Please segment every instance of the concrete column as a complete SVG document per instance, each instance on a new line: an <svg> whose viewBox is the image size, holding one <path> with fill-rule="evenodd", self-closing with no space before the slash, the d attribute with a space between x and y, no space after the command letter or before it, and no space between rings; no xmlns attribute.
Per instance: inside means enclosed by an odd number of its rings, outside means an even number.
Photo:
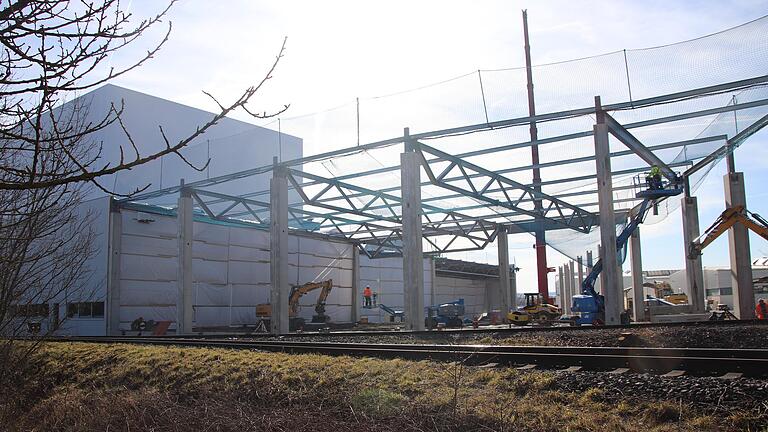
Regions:
<svg viewBox="0 0 768 432"><path fill-rule="evenodd" d="M564 275L563 266L558 266L558 277L556 287L557 291L556 295L557 295L559 299L559 303L565 314L566 304L566 297L564 287Z"/></svg>
<svg viewBox="0 0 768 432"><path fill-rule="evenodd" d="M121 334L120 327L120 272L121 250L122 218L119 207L114 198L110 198L110 204L109 224L109 241L107 295L107 304L108 308L107 315L107 335L117 336Z"/></svg>
<svg viewBox="0 0 768 432"><path fill-rule="evenodd" d="M731 227L728 232L731 271L733 295L734 313L742 320L755 318L755 305L748 229L744 225L739 223ZM741 205L746 208L746 200L744 176L740 171L724 175L725 199L726 209Z"/></svg>
<svg viewBox="0 0 768 432"><path fill-rule="evenodd" d="M512 310L512 303L510 293L510 269L509 260L508 235L505 227L500 227L497 236L498 255L499 267L499 281L500 299L503 323L507 321L506 317L508 312Z"/></svg>
<svg viewBox="0 0 768 432"><path fill-rule="evenodd" d="M436 263L434 257L430 257L430 273L431 277L430 284L430 305L436 304L437 289L436 272Z"/></svg>
<svg viewBox="0 0 768 432"><path fill-rule="evenodd" d="M516 271L513 263L513 267L510 272L510 306L512 310L517 310L517 284L516 277L517 269Z"/></svg>
<svg viewBox="0 0 768 432"><path fill-rule="evenodd" d="M600 258L603 265L603 270L600 275L602 294L605 298L605 325L619 325L623 293L621 281L621 272L618 264L617 257L615 217L613 205L613 195L608 128L604 121L601 109L599 97L596 97L596 104L598 121L594 128L594 136L598 193L601 240Z"/></svg>
<svg viewBox="0 0 768 432"><path fill-rule="evenodd" d="M580 294L581 288L583 284L584 278L584 267L583 260L581 256L577 256L578 277L578 281L577 290Z"/></svg>
<svg viewBox="0 0 768 432"><path fill-rule="evenodd" d="M403 264L404 274L404 309L407 329L421 331L425 330L424 315L424 267L423 263L421 207L420 186L420 166L417 154L410 149L409 131L406 127L404 140L406 147L406 152L401 154L401 183L402 205Z"/></svg>
<svg viewBox="0 0 768 432"><path fill-rule="evenodd" d="M702 262L700 255L693 259L688 259L688 249L693 241L700 235L697 201L697 197L683 197L681 207L683 223L683 230L686 261L686 292L689 298L692 313L702 313L705 309L705 293Z"/></svg>
<svg viewBox="0 0 768 432"><path fill-rule="evenodd" d="M190 189L183 188L183 179L177 210L178 232L178 271L177 282L178 286L177 307L177 334L190 334L193 330L193 285L192 262L193 227L193 203Z"/></svg>
<svg viewBox="0 0 768 432"><path fill-rule="evenodd" d="M270 320L271 333L276 334L285 334L289 333L290 318L289 313L289 306L290 284L288 278L288 184L284 168L278 165L275 157L273 171L273 176L270 181L270 279L271 283L270 300L272 314Z"/></svg>
<svg viewBox="0 0 768 432"><path fill-rule="evenodd" d="M571 300L573 296L572 286L572 276L568 265L563 265L564 285L564 296L565 300L564 307L564 311L566 315L571 315Z"/></svg>
<svg viewBox="0 0 768 432"><path fill-rule="evenodd" d="M352 245L352 282L351 305L352 310L351 317L351 321L354 323L358 322L360 318L360 311L359 298L361 297L360 274L360 252L357 244Z"/></svg>
<svg viewBox="0 0 768 432"><path fill-rule="evenodd" d="M570 277L569 282L570 280L570 293L569 298L571 298L578 293L580 293L580 286L577 286L576 281L576 273L574 265L574 261L570 260L568 266L568 268Z"/></svg>
<svg viewBox="0 0 768 432"><path fill-rule="evenodd" d="M640 241L640 230L638 226L630 237L630 250L631 268L633 291L632 289L633 306L632 310L635 323L643 320L644 314L644 294L642 270L641 244Z"/></svg>

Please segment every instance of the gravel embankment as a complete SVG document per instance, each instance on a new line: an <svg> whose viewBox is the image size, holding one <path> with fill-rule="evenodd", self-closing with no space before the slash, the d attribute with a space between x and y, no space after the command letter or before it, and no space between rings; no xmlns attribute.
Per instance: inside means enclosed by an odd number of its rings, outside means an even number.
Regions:
<svg viewBox="0 0 768 432"><path fill-rule="evenodd" d="M732 409L738 409L768 415L768 381L744 378L729 380L711 377L697 377L683 376L670 378L649 374L630 374L614 375L605 373L584 371L585 372L559 373L555 385L560 390L579 393L593 387L603 390L605 399L616 402L630 398L645 400L671 400L694 406L704 411L726 412Z"/></svg>
<svg viewBox="0 0 768 432"><path fill-rule="evenodd" d="M681 326L657 327L639 327L631 329L605 328L573 329L567 327L537 331L522 330L518 331L474 332L437 331L432 335L394 334L370 335L335 335L331 334L305 335L296 339L297 341L371 343L400 343L421 344L428 343L451 344L494 344L517 345L570 346L620 346L619 338L622 333L631 332L636 337L631 346L698 348L723 348L768 349L768 324L744 323L717 325L699 323ZM277 340L280 338L260 338L260 340Z"/></svg>

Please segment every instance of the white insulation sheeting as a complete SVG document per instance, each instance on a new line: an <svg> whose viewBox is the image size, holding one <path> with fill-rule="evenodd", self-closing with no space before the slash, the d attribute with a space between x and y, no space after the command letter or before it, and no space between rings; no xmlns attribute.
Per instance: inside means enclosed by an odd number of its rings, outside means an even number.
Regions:
<svg viewBox="0 0 768 432"><path fill-rule="evenodd" d="M218 327L252 325L256 323L255 306L260 303L268 303L270 289L269 232L256 229L200 222L195 221L194 226L193 261L192 265L193 283L194 323L196 327ZM138 222L136 211L122 210L123 224L121 259L121 328L128 329L132 321L138 318L175 321L176 315L178 252L177 223L175 217L151 215L152 222ZM333 279L333 288L326 302L326 313L334 323L351 321L352 277L352 245L343 243L296 236L289 236L289 277L294 284ZM319 289L301 297L299 315L308 320L312 317Z"/></svg>
<svg viewBox="0 0 768 432"><path fill-rule="evenodd" d="M435 289L435 303L437 304L449 302L463 298L465 306L465 316L470 317L474 315L478 315L484 311L485 307L486 279L472 279L437 276L435 279L436 284Z"/></svg>
<svg viewBox="0 0 768 432"><path fill-rule="evenodd" d="M377 303L385 305L397 310L403 310L404 300L403 267L403 261L402 257L370 259L366 256L360 255L360 285L358 294L359 298L358 303L361 307L359 317L368 317L369 323L389 322L389 315L379 308L371 309L361 308L364 303L363 296L363 290L366 286L370 286L372 291L377 294ZM425 257L424 262L424 305L431 305L432 280L431 259Z"/></svg>

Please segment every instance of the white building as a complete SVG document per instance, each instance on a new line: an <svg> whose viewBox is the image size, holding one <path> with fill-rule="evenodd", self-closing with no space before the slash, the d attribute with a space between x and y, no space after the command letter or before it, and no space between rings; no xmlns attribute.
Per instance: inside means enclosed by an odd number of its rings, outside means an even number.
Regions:
<svg viewBox="0 0 768 432"><path fill-rule="evenodd" d="M170 332L175 331L180 294L180 225L175 213L176 199L160 193L143 204L118 204L103 192L94 189L81 208L94 213L97 253L89 263L93 273L89 282L59 300L39 309L57 324L59 334L86 335L120 334L129 330L134 319L170 321ZM214 219L200 211L193 216L192 251L193 331L225 331L254 326L258 320L255 314L256 304L270 302L270 241L268 228ZM400 310L404 307L402 258L370 259L357 253L355 245L336 238L295 231L289 237L289 280L294 284L333 279L333 288L326 302L326 313L334 323L352 322L363 316L371 322L381 322L389 318L381 309L362 309L362 288L368 284L378 295L378 302ZM200 167L210 158L209 168L199 173L173 155L101 180L104 186L118 193L125 194L147 186L149 192L178 186L183 178L186 184L272 164L273 157L288 160L302 158L302 139L226 118L182 151L185 157ZM89 115L103 114L111 104L126 105L122 118L141 154L153 153L166 146L158 127L162 126L171 143L186 136L211 118L211 113L108 84L80 98L90 106ZM425 306L464 298L468 316L499 307L498 266L466 263L458 269L455 261L424 258ZM120 155L119 146L129 150L131 146L119 125L113 123L94 138L103 142L102 160L114 162ZM269 189L270 173L214 186L212 190L234 196ZM315 294L302 297L299 315L309 319L314 313Z"/></svg>

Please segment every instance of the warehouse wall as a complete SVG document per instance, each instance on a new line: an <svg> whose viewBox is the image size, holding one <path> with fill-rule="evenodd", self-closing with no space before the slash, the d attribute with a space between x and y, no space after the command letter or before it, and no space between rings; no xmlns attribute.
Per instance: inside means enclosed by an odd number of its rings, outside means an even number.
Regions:
<svg viewBox="0 0 768 432"><path fill-rule="evenodd" d="M194 326L221 327L251 325L256 323L255 304L269 302L270 272L269 232L256 229L195 221L193 251L193 286ZM123 226L120 273L121 306L120 327L126 330L135 318L176 321L178 245L176 217L142 214L129 210L122 210ZM326 312L334 322L351 321L352 271L352 245L348 244L289 235L289 279L295 284L333 279L333 288L327 300ZM312 292L302 298L299 315L308 319L313 315L318 292Z"/></svg>
<svg viewBox="0 0 768 432"><path fill-rule="evenodd" d="M377 302L399 310L403 310L404 300L403 267L403 261L402 257L371 259L364 255L360 255L360 285L358 289L358 303L360 307L359 317L368 317L369 322L374 323L387 322L390 316L379 308L371 309L362 308L363 302L362 292L365 286L370 286L372 291L378 294ZM424 305L431 305L432 281L432 261L430 257L423 260L424 266Z"/></svg>

